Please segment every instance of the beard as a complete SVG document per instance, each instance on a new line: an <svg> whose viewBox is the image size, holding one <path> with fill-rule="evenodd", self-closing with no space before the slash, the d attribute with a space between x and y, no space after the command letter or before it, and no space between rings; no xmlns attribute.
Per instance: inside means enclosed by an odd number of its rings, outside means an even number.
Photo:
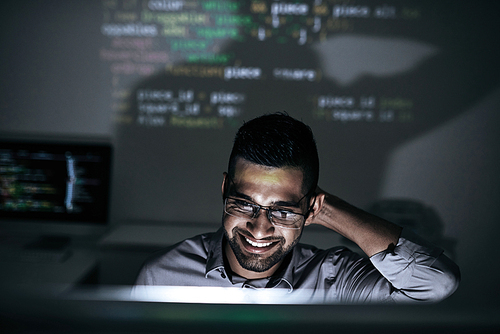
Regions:
<svg viewBox="0 0 500 334"><path fill-rule="evenodd" d="M239 264L246 270L257 272L265 272L281 261L295 246L299 242L300 236L295 239L288 247L284 247L285 242L285 238L282 237L278 239L274 238L273 241L279 240L278 244L274 247L278 248L270 256L264 257L260 254L249 254L243 251L238 240L240 236L238 227L234 227L231 232L234 237L230 238L226 229L223 229L226 238Z"/></svg>

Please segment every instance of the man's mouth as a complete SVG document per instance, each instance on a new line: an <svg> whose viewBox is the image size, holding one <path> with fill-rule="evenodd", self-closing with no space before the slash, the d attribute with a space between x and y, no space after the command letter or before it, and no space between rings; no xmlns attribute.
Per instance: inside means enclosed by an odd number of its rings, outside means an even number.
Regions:
<svg viewBox="0 0 500 334"><path fill-rule="evenodd" d="M271 246L272 242L255 242L247 238L244 239L251 245L255 247L259 247L259 248Z"/></svg>
<svg viewBox="0 0 500 334"><path fill-rule="evenodd" d="M279 245L280 240L272 241L267 240L263 240L259 241L240 234L240 239L244 249L251 253L258 254L264 253L270 250L276 246L278 243Z"/></svg>

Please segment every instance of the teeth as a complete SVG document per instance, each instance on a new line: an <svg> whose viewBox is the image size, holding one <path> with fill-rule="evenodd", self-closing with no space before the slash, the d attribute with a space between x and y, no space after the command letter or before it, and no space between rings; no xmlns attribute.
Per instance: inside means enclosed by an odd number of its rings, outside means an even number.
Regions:
<svg viewBox="0 0 500 334"><path fill-rule="evenodd" d="M252 241L247 238L245 238L247 242L251 245L255 247L267 247L271 245L273 243L271 242L267 243L263 243L255 242Z"/></svg>

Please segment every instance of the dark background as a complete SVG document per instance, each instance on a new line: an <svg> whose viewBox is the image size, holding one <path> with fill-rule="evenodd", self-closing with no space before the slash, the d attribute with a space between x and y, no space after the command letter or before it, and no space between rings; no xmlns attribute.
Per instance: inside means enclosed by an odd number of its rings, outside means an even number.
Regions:
<svg viewBox="0 0 500 334"><path fill-rule="evenodd" d="M330 32L324 41L317 36L307 45L298 47L295 39L281 44L276 36L263 42L249 37L220 42L220 52L233 55L227 66L260 67L267 77L260 80L231 80L174 76L162 70L165 64L157 65L150 75L122 77L115 85L109 62L100 58L100 51L109 47L110 39L100 32L105 19L103 1L49 1L3 1L0 7L0 132L2 136L109 139L115 148L110 226L115 227L123 224L216 223L220 220L220 185L235 131L242 122L264 113L284 110L309 124L316 135L321 163L320 186L358 206L368 209L375 203L389 199L403 200L379 210L397 217L398 210L406 210L400 224L422 222L414 229L433 235L462 268L462 284L451 300L460 305L498 305L499 284L496 246L500 214L499 145L500 77L497 16L500 7L490 2L440 1L393 1L400 14L401 8L417 8L422 17L412 20L348 19L351 30ZM218 117L224 126L217 129L139 126L135 120L138 113L134 92L144 89L192 89L196 92L220 90L243 92L247 96L240 115L234 118ZM401 97L412 103L410 121L337 122L319 117L313 99L319 95L352 96L358 100L363 96L374 96L379 103L383 97ZM313 82L274 80L269 75L276 67L321 69L322 80ZM129 91L125 109L117 116L115 87ZM168 65L189 64L180 55L171 55ZM371 2L355 1L355 5L376 6ZM249 10L240 2L242 15Z"/></svg>

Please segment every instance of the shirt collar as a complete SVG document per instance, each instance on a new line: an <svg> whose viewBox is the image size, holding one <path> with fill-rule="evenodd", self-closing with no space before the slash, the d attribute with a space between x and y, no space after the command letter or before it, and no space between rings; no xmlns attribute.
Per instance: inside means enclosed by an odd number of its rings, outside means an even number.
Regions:
<svg viewBox="0 0 500 334"><path fill-rule="evenodd" d="M215 270L223 270L225 275L224 263L222 251L223 234L223 227L221 227L207 240L207 244L208 256L206 265L205 276L206 278L209 274L209 273Z"/></svg>
<svg viewBox="0 0 500 334"><path fill-rule="evenodd" d="M295 250L295 246L291 253L288 254L278 270L271 278L268 284L268 287L273 288L286 288L290 291L287 292L292 292L294 289L292 284L294 275L294 263L295 255L294 257Z"/></svg>
<svg viewBox="0 0 500 334"><path fill-rule="evenodd" d="M206 265L205 278L214 270L222 271L226 276L227 274L224 267L223 248L224 234L223 227L222 227L214 233L208 240L208 256ZM295 263L297 258L295 247L287 257L282 265L276 273L271 277L267 286L269 288L287 288L291 293L294 289L292 284L293 280Z"/></svg>

